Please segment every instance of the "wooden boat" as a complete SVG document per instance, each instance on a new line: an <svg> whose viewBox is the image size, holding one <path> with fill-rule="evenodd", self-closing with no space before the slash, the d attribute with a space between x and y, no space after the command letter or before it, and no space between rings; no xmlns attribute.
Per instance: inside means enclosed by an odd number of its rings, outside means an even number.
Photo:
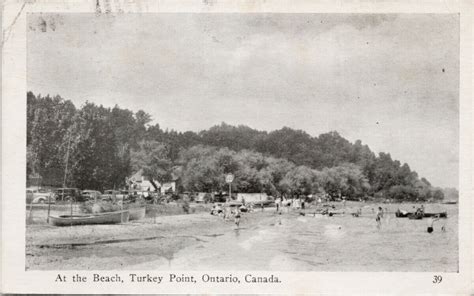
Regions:
<svg viewBox="0 0 474 296"><path fill-rule="evenodd" d="M433 217L437 216L440 218L447 218L447 212L431 213L419 213L400 211L396 211L398 212L395 212L396 217L403 218L403 217L407 217L411 219L417 219Z"/></svg>
<svg viewBox="0 0 474 296"><path fill-rule="evenodd" d="M423 217L433 217L438 216L440 218L447 218L447 212L445 211L446 212L432 213L425 213L424 212Z"/></svg>
<svg viewBox="0 0 474 296"><path fill-rule="evenodd" d="M57 217L53 216L49 216L49 224L56 226L66 226L81 225L104 224L112 224L125 223L129 221L129 213L127 209L123 211L108 212L97 214L71 215L61 215Z"/></svg>
<svg viewBox="0 0 474 296"><path fill-rule="evenodd" d="M146 207L138 207L134 208L130 208L128 209L129 215L129 220L140 220L144 218L145 218L146 211Z"/></svg>
<svg viewBox="0 0 474 296"><path fill-rule="evenodd" d="M397 210L395 213L395 216L399 218L409 217L407 216L411 214L414 214L409 212Z"/></svg>
<svg viewBox="0 0 474 296"><path fill-rule="evenodd" d="M340 211L330 211L329 210L328 215L331 217L335 215L344 215L345 213L346 212L342 211L338 210Z"/></svg>
<svg viewBox="0 0 474 296"><path fill-rule="evenodd" d="M443 202L441 203L443 204L457 204L457 201L445 201Z"/></svg>
<svg viewBox="0 0 474 296"><path fill-rule="evenodd" d="M423 214L421 213L409 213L408 216L408 218L414 220L418 220L423 218Z"/></svg>

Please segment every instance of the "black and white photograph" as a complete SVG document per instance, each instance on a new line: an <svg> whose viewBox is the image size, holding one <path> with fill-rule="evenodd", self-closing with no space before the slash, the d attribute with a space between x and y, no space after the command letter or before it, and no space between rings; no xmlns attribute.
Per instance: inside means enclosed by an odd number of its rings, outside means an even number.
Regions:
<svg viewBox="0 0 474 296"><path fill-rule="evenodd" d="M150 14L63 14L33 13L27 17L27 75L26 270L175 270L362 271L458 272L459 72L459 14L450 14L182 13Z"/></svg>
<svg viewBox="0 0 474 296"><path fill-rule="evenodd" d="M474 4L464 0L330 1L224 0L74 0L5 0L2 7L2 95L0 293L54 294L230 294L401 295L424 294L469 295L473 293L472 245L474 114L472 95L473 22Z"/></svg>

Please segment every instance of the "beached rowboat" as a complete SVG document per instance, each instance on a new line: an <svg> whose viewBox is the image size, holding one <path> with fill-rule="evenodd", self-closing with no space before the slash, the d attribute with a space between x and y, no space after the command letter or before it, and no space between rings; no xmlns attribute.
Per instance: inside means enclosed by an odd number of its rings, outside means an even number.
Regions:
<svg viewBox="0 0 474 296"><path fill-rule="evenodd" d="M408 213L408 218L414 220L422 219L423 218L423 214L421 213L410 213L409 215Z"/></svg>
<svg viewBox="0 0 474 296"><path fill-rule="evenodd" d="M401 218L406 217L410 214L414 214L409 212L397 210L395 213L395 216Z"/></svg>
<svg viewBox="0 0 474 296"><path fill-rule="evenodd" d="M124 211L119 211L96 214L72 215L61 215L57 217L53 216L49 216L49 224L56 226L67 226L80 225L103 224L110 224L125 223L129 221L129 214L128 209Z"/></svg>
<svg viewBox="0 0 474 296"><path fill-rule="evenodd" d="M440 218L447 218L447 212L445 211L446 212L432 213L425 213L424 212L423 217L427 218L425 217L433 217L438 216Z"/></svg>
<svg viewBox="0 0 474 296"><path fill-rule="evenodd" d="M412 212L400 211L396 211L398 212L395 212L396 217L400 218L409 217L409 218L411 217L418 216L415 218L411 218L412 219L417 219L426 218L439 216L437 217L441 218L447 218L447 212L429 213L422 213L424 214L419 213L419 214ZM420 218L418 217L419 216L422 218Z"/></svg>

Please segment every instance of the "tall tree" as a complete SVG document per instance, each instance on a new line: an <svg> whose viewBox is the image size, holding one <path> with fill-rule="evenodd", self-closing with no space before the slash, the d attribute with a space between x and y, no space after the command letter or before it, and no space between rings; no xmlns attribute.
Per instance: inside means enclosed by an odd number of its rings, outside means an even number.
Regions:
<svg viewBox="0 0 474 296"><path fill-rule="evenodd" d="M143 174L148 178L152 180L157 180L162 183L169 182L172 178L173 164L169 157L169 152L167 146L159 142L153 141L143 141L139 143L139 148L131 152L131 161L133 170L136 171L143 170Z"/></svg>

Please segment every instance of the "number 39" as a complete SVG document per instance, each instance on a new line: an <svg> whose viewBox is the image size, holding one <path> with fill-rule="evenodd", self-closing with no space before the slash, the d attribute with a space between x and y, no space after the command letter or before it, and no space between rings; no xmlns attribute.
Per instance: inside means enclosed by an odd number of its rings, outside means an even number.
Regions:
<svg viewBox="0 0 474 296"><path fill-rule="evenodd" d="M442 282L442 276L440 275L434 275L432 283L438 284Z"/></svg>

